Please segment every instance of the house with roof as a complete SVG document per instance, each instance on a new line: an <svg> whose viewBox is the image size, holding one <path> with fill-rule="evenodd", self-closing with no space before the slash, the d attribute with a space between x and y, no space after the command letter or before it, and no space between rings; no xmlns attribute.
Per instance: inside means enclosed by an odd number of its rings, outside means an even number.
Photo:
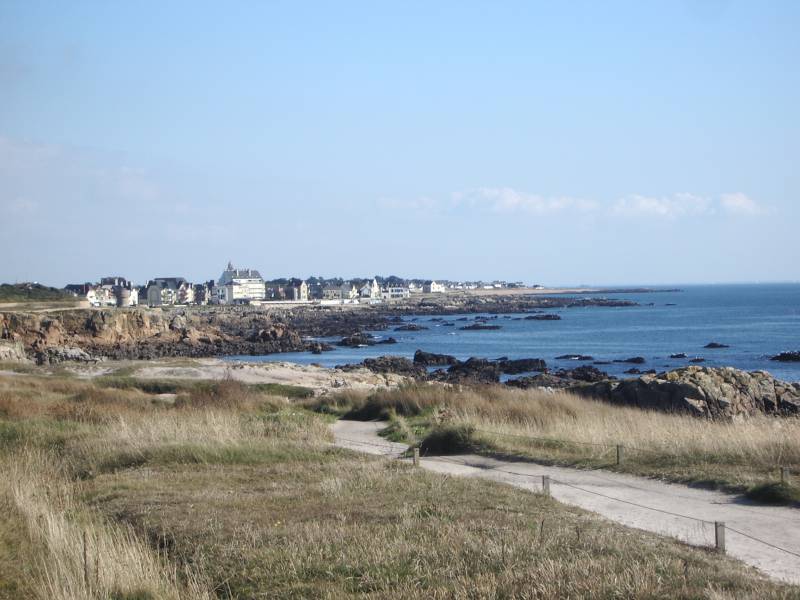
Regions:
<svg viewBox="0 0 800 600"><path fill-rule="evenodd" d="M382 289L381 294L381 298L384 300L400 300L409 298L410 294L409 288L405 286L395 285L393 286L388 286Z"/></svg>
<svg viewBox="0 0 800 600"><path fill-rule="evenodd" d="M446 287L442 284L438 283L435 281L428 281L423 284L423 293L446 293Z"/></svg>
<svg viewBox="0 0 800 600"><path fill-rule="evenodd" d="M375 278L373 278L372 282L368 282L360 288L359 292L359 296L363 299L368 299L375 300L381 298L381 291L380 287Z"/></svg>
<svg viewBox="0 0 800 600"><path fill-rule="evenodd" d="M146 297L148 306L152 307L188 303L186 301L190 295L188 291L193 288L183 277L164 277L154 279L149 281L146 287ZM191 296L193 302L193 290Z"/></svg>
<svg viewBox="0 0 800 600"><path fill-rule="evenodd" d="M266 297L265 281L257 270L246 268L235 268L230 261L219 279L216 288L216 299L219 304L247 304L253 301L263 301Z"/></svg>

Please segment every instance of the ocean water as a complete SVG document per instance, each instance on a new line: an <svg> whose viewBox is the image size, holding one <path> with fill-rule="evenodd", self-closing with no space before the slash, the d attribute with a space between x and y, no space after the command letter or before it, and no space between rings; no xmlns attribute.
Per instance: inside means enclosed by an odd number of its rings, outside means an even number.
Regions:
<svg viewBox="0 0 800 600"><path fill-rule="evenodd" d="M614 308L592 307L553 310L563 318L559 321L536 321L516 320L521 314L501 315L489 322L502 327L494 331L462 331L458 328L468 323L456 320L466 315L439 316L456 324L449 328L428 316L405 318L430 329L417 332L372 331L378 337L393 336L399 343L361 348L341 348L318 355L307 353L287 353L253 357L227 357L232 360L265 361L290 361L305 364L315 363L326 366L360 362L366 358L389 354L411 358L417 349L454 355L461 360L471 357L544 358L552 370L593 363L554 359L562 354L584 354L605 362L637 356L647 359L644 365L604 364L597 367L619 377L628 368L666 370L690 364L688 358L703 357L705 366L730 366L746 370L765 370L782 380L800 381L800 363L780 363L768 360L769 356L788 350L800 350L800 284L774 284L770 285L716 285L683 287L682 291L639 294L616 294L610 297L630 299L641 304L636 307ZM717 350L703 348L708 342L718 342L731 347ZM669 359L672 353L687 353L688 359Z"/></svg>

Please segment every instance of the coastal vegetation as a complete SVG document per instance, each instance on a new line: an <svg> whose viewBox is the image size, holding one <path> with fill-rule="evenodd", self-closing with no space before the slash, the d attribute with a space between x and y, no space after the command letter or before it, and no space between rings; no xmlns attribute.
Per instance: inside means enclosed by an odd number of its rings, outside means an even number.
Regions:
<svg viewBox="0 0 800 600"><path fill-rule="evenodd" d="M590 469L600 468L745 493L760 501L800 502L800 475L793 481L780 483L780 467L800 474L800 419L793 417L782 418L759 415L737 420L713 420L614 405L561 392L554 393L539 389L521 390L500 386L459 387L420 384L368 393L350 391L314 400L312 408L354 419L388 419L385 435L393 440L418 445L423 453L448 453L469 451L497 455L511 455L543 463ZM622 446L622 461L617 465L617 446Z"/></svg>
<svg viewBox="0 0 800 600"><path fill-rule="evenodd" d="M514 410L489 395L481 406L477 390L460 418L453 394L417 388L363 397L350 394L322 401L228 379L183 386L170 382L150 383L151 387L123 383L124 377L94 381L55 375L0 375L0 476L11 484L0 489L0 598L99 599L305 597L418 598L470 597L797 598L797 588L770 582L731 558L621 526L539 495L481 480L453 478L332 447L328 416L306 408L341 412L379 405L395 416L396 429L420 427L412 418L436 413L444 423L463 423L468 412L511 424Z"/></svg>
<svg viewBox="0 0 800 600"><path fill-rule="evenodd" d="M46 286L36 283L22 283L14 284L2 283L0 286L0 303L50 302L55 301L75 301L74 297L63 289Z"/></svg>

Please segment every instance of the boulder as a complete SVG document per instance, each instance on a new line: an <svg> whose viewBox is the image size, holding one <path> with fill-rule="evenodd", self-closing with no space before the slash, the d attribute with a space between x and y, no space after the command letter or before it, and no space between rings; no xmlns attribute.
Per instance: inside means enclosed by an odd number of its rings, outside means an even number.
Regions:
<svg viewBox="0 0 800 600"><path fill-rule="evenodd" d="M337 346L350 347L354 347L374 345L375 341L372 337L362 333L356 333L345 337L336 343Z"/></svg>
<svg viewBox="0 0 800 600"><path fill-rule="evenodd" d="M457 363L449 367L446 373L446 381L453 383L469 382L488 383L498 383L500 378L501 372L499 363L479 358L470 358L466 361Z"/></svg>
<svg viewBox="0 0 800 600"><path fill-rule="evenodd" d="M800 351L785 351L771 357L770 356L770 360L774 361L785 362L800 362Z"/></svg>
<svg viewBox="0 0 800 600"><path fill-rule="evenodd" d="M543 372L547 370L546 362L540 358L514 359L510 360L506 358L496 361L502 373L507 374L518 374L528 372L538 371Z"/></svg>
<svg viewBox="0 0 800 600"><path fill-rule="evenodd" d="M721 349L728 348L731 346L717 342L710 342L704 346L704 348L709 349Z"/></svg>
<svg viewBox="0 0 800 600"><path fill-rule="evenodd" d="M747 372L731 368L714 368L691 366L656 375L644 375L638 378L614 382L602 382L592 385L573 388L574 392L614 403L667 412L676 412L716 419L727 419L758 414L779 415L800 414L800 385L782 382L763 371Z"/></svg>
<svg viewBox="0 0 800 600"><path fill-rule="evenodd" d="M480 323L476 323L471 325L465 326L459 328L460 330L471 331L496 330L502 329L500 325L488 325Z"/></svg>
<svg viewBox="0 0 800 600"><path fill-rule="evenodd" d="M404 325L402 325L394 328L394 331L398 332L409 331L418 331L427 330L428 328L424 326L419 325L412 323Z"/></svg>
<svg viewBox="0 0 800 600"><path fill-rule="evenodd" d="M608 375L607 373L592 366L584 365L573 369L565 370L560 370L556 372L556 376L566 379L591 383L594 383L615 378Z"/></svg>
<svg viewBox="0 0 800 600"><path fill-rule="evenodd" d="M449 366L458 363L458 361L455 356L450 355L425 352L421 350L417 350L414 355L413 362L416 364L423 366Z"/></svg>
<svg viewBox="0 0 800 600"><path fill-rule="evenodd" d="M674 354L670 354L670 358L673 359L684 359L688 358L687 354L685 353L672 353Z"/></svg>
<svg viewBox="0 0 800 600"><path fill-rule="evenodd" d="M619 359L612 361L616 363L639 364L643 364L647 361L644 357L638 356L637 357L633 357L625 359Z"/></svg>
<svg viewBox="0 0 800 600"><path fill-rule="evenodd" d="M549 314L537 314L531 315L524 317L524 320L549 321L554 321L561 320L561 315L556 314L547 313Z"/></svg>

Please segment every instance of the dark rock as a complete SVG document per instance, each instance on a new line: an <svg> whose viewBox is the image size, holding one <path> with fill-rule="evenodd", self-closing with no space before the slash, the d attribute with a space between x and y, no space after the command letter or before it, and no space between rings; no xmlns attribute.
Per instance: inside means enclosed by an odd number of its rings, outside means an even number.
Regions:
<svg viewBox="0 0 800 600"><path fill-rule="evenodd" d="M564 360L585 361L593 361L594 359L592 356L576 354L564 354L566 355L557 356L556 359L559 360ZM606 363L602 363L598 362L597 364L608 364Z"/></svg>
<svg viewBox="0 0 800 600"><path fill-rule="evenodd" d="M531 315L524 317L524 320L551 321L561 320L561 316L556 314L534 314L536 315Z"/></svg>
<svg viewBox="0 0 800 600"><path fill-rule="evenodd" d="M498 325L487 325L479 323L476 323L471 325L465 326L459 328L460 330L469 331L499 330L502 327Z"/></svg>
<svg viewBox="0 0 800 600"><path fill-rule="evenodd" d="M643 372L639 369L634 367L624 371L625 374L640 374Z"/></svg>
<svg viewBox="0 0 800 600"><path fill-rule="evenodd" d="M785 351L787 352L782 352L769 358L773 361L784 362L800 362L800 351Z"/></svg>
<svg viewBox="0 0 800 600"><path fill-rule="evenodd" d="M307 347L307 350L314 354L320 354L323 352L330 351L334 350L334 347L326 343L316 341L314 342L310 342Z"/></svg>
<svg viewBox="0 0 800 600"><path fill-rule="evenodd" d="M691 363L697 364L705 362L705 359L702 357L695 357L691 359L688 361Z"/></svg>
<svg viewBox="0 0 800 600"><path fill-rule="evenodd" d="M421 350L417 350L414 355L413 362L418 365L425 366L449 366L459 363L455 356L443 354L425 352Z"/></svg>
<svg viewBox="0 0 800 600"><path fill-rule="evenodd" d="M340 341L335 344L339 346L349 347L370 346L375 344L376 341L373 337L363 333L355 333L340 340Z"/></svg>
<svg viewBox="0 0 800 600"><path fill-rule="evenodd" d="M447 381L454 383L465 382L494 383L498 383L500 378L501 372L499 364L486 359L474 358L470 358L466 361L457 363L451 366L447 371Z"/></svg>
<svg viewBox="0 0 800 600"><path fill-rule="evenodd" d="M375 358L367 358L361 363L335 366L336 368L347 371L351 371L360 368L365 368L373 372L383 374L389 373L416 378L424 378L427 374L426 370L422 367L413 363L409 359L397 356L386 355Z"/></svg>
<svg viewBox="0 0 800 600"><path fill-rule="evenodd" d="M398 332L399 331L417 331L428 330L427 327L415 324L411 323L413 324L408 324L404 325L394 328L394 331Z"/></svg>
<svg viewBox="0 0 800 600"><path fill-rule="evenodd" d="M672 359L686 359L688 354L684 353L675 353L670 355L671 360Z"/></svg>
<svg viewBox="0 0 800 600"><path fill-rule="evenodd" d="M716 342L710 342L704 346L704 348L709 349L720 349L729 348L730 346L728 345Z"/></svg>
<svg viewBox="0 0 800 600"><path fill-rule="evenodd" d="M594 383L614 378L610 376L605 372L591 366L585 365L568 370L559 370L556 374L557 376L562 378L591 383Z"/></svg>
<svg viewBox="0 0 800 600"><path fill-rule="evenodd" d="M638 364L644 364L647 360L643 357L637 356L639 357L630 357L632 358L614 360L613 362L617 363Z"/></svg>
<svg viewBox="0 0 800 600"><path fill-rule="evenodd" d="M546 371L547 367L545 361L539 358L526 358L528 359L498 360L497 363L502 373L507 374L517 374L535 371Z"/></svg>
<svg viewBox="0 0 800 600"><path fill-rule="evenodd" d="M504 385L522 389L539 388L565 389L573 385L576 382L551 374L544 373L539 375L507 380Z"/></svg>

